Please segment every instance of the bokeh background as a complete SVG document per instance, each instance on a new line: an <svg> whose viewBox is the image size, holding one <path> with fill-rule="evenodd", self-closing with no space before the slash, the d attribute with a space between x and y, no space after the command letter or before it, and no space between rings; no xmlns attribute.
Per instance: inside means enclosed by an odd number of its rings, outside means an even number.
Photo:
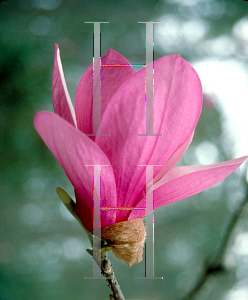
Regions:
<svg viewBox="0 0 248 300"><path fill-rule="evenodd" d="M103 0L10 0L0 2L0 74L1 78L0 109L0 187L1 204L0 215L0 300L29 300L108 299L109 292L105 280L85 280L93 274L92 260L85 250L90 246L85 233L65 209L55 193L55 188L60 185L73 197L73 189L64 173L33 127L33 116L40 110L52 111L52 93L51 86L55 43L59 43L65 76L70 94L73 100L80 79L86 69L92 62L93 26L83 21L110 21L101 26L101 52L104 56L110 47L122 54L133 64L145 64L145 25L136 23L140 21L163 21L154 26L155 59L171 53L178 53L195 67L201 79L204 91L203 111L196 129L194 140L179 164L210 164L248 154L248 2L239 0ZM158 209L155 213L154 275L164 280L144 280L136 279L144 276L144 262L129 267L110 254L114 269L126 299L158 299L176 300L187 294L203 271L206 261L213 257L219 245L226 227L237 206L247 195L247 162L222 182L200 194ZM201 300L248 300L248 213L245 209L234 229L224 257L225 272L211 276L194 299Z"/></svg>

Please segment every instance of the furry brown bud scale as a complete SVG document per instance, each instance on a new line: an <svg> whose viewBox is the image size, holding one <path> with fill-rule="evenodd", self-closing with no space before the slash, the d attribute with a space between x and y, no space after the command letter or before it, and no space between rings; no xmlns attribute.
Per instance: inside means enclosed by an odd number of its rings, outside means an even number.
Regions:
<svg viewBox="0 0 248 300"><path fill-rule="evenodd" d="M101 228L101 238L107 240L108 244L112 246L112 250L116 257L125 261L130 267L134 263L138 263L142 261L143 249L145 238L145 230L143 220L143 218L140 218L121 222Z"/></svg>

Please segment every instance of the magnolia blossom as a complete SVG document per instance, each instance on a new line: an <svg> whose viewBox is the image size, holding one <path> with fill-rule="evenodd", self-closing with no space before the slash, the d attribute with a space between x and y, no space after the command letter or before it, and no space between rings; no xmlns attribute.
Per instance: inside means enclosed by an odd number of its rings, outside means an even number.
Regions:
<svg viewBox="0 0 248 300"><path fill-rule="evenodd" d="M148 184L149 193L153 193L154 209L190 196L200 192L222 180L241 165L247 157L243 157L212 165L200 165L174 167L191 143L196 125L201 112L202 102L202 89L200 80L192 66L178 55L169 55L154 61L154 98L153 102L154 116L154 134L161 134L152 136L138 135L146 133L145 88L145 68L135 72L128 61L124 57L112 50L101 58L101 64L118 66L101 67L101 82L94 82L93 88L93 64L87 69L80 82L76 93L74 110L67 88L62 67L58 45L56 44L53 77L53 99L54 113L42 111L36 114L34 121L35 128L64 170L75 190L76 203L75 212L89 231L93 231L93 195L94 171L92 165L102 165L101 170L101 207L108 208L101 210L101 227L114 224L119 222L143 217L150 211L146 209L146 165L154 165L153 181ZM101 124L96 136L88 135L93 133L93 90L101 83Z"/></svg>

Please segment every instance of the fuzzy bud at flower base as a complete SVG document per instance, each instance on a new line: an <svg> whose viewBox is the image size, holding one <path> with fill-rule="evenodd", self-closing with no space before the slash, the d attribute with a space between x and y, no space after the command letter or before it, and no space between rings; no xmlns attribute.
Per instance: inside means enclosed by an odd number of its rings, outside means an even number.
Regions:
<svg viewBox="0 0 248 300"><path fill-rule="evenodd" d="M143 249L145 238L145 230L143 220L143 218L137 218L139 219L134 219L117 223L110 225L101 228L101 238L106 240L112 248L113 252L118 259L121 259L131 266L134 263L138 263L142 261Z"/></svg>

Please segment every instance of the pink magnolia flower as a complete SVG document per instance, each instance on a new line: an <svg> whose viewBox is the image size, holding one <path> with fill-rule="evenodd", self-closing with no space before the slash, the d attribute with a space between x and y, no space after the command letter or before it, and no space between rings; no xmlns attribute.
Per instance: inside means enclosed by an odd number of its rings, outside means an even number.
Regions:
<svg viewBox="0 0 248 300"><path fill-rule="evenodd" d="M190 196L200 192L222 180L241 165L247 157L240 158L212 165L174 167L191 143L196 125L201 112L202 100L202 90L199 78L192 66L178 55L169 55L154 61L154 133L163 136L137 136L146 133L145 93L145 68L135 72L126 59L112 49L100 59L102 64L130 65L126 67L103 67L101 71L101 113L102 117L101 128L97 132L110 136L86 136L93 132L93 65L87 69L80 82L76 93L74 110L67 88L61 63L58 45L56 45L53 76L53 102L55 114L50 112L40 112L35 116L34 123L36 129L63 169L74 187L76 200L75 212L89 231L93 231L93 167L85 165L109 165L101 168L101 207L109 207L113 209L101 211L101 227L124 221L144 217L149 211L142 209L134 209L145 207L146 175L146 168L138 165L163 165L154 167L154 209ZM150 182L150 193L153 189Z"/></svg>

